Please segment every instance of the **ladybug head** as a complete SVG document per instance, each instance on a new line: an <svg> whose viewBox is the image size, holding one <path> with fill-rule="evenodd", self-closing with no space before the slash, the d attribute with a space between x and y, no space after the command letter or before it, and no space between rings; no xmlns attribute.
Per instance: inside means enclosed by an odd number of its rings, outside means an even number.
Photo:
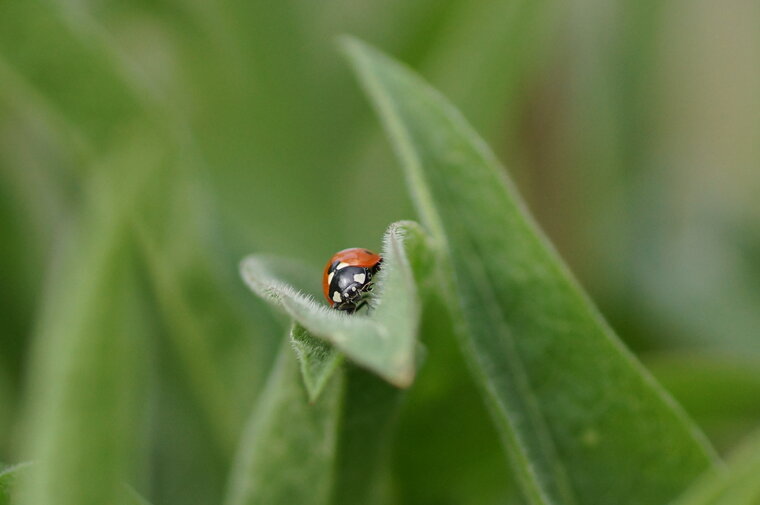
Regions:
<svg viewBox="0 0 760 505"><path fill-rule="evenodd" d="M382 258L378 255L364 249L353 248L341 251L335 254L327 264L324 272L323 283L324 294L333 308L351 313L355 311L366 303L366 296L372 288L373 275L379 270Z"/></svg>
<svg viewBox="0 0 760 505"><path fill-rule="evenodd" d="M364 295L371 287L371 283L372 273L367 268L361 267L346 266L335 270L330 283L329 290L331 300L336 308L343 310L354 307L362 299Z"/></svg>

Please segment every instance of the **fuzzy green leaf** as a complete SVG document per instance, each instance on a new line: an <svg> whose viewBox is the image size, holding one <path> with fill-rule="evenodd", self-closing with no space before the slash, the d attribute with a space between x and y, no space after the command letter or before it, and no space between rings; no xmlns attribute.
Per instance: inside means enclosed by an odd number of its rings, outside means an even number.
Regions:
<svg viewBox="0 0 760 505"><path fill-rule="evenodd" d="M254 410L241 442L228 489L226 505L288 505L296 503L315 505L369 503L378 482L379 471L389 455L389 440L403 392L387 383L375 374L350 364L334 374L324 375L326 382L319 398L312 401L299 375L297 362L291 351L283 346L266 388Z"/></svg>
<svg viewBox="0 0 760 505"><path fill-rule="evenodd" d="M340 430L336 451L334 470L332 477L331 505L347 505L384 503L376 499L379 493L378 486L382 486L382 471L391 456L391 441L394 435L395 423L402 397L407 393L392 386L374 374L355 366L346 366L345 385L341 409Z"/></svg>
<svg viewBox="0 0 760 505"><path fill-rule="evenodd" d="M274 305L283 309L312 335L329 342L357 363L375 372L393 384L403 388L410 385L414 376L414 355L419 314L419 305L414 277L404 243L409 240L416 244L423 243L425 239L424 233L415 222L399 222L390 226L384 237L383 266L377 278L377 295L373 300L373 309L369 315L354 314L350 315L333 310L300 293L275 277L263 259L255 256L248 257L242 262L241 271L244 280L253 291Z"/></svg>
<svg viewBox="0 0 760 505"><path fill-rule="evenodd" d="M341 363L343 355L326 342L312 336L299 323L293 323L290 332L290 341L300 362L302 377L311 403L315 402L335 370Z"/></svg>
<svg viewBox="0 0 760 505"><path fill-rule="evenodd" d="M330 476L334 459L342 384L342 374L333 375L319 401L313 404L308 402L296 360L291 351L283 347L265 390L258 402L239 447L238 458L233 469L226 501L226 505L287 505L299 503L319 505L326 503L330 489Z"/></svg>
<svg viewBox="0 0 760 505"><path fill-rule="evenodd" d="M347 40L346 49L391 138L405 169L407 182L422 220L442 249L445 286L465 354L488 403L527 500L533 504L665 504L712 463L712 455L698 430L616 338L536 226L493 155L459 113L439 94L408 69L358 41Z"/></svg>

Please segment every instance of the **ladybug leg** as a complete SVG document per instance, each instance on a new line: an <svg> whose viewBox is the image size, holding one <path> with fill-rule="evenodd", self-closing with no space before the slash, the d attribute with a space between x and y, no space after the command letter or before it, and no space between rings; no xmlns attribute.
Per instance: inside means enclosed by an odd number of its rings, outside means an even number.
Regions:
<svg viewBox="0 0 760 505"><path fill-rule="evenodd" d="M336 305L335 304L334 309L350 314L354 313L357 308L353 303L342 303L344 304Z"/></svg>
<svg viewBox="0 0 760 505"><path fill-rule="evenodd" d="M370 307L366 299L362 299L356 306L354 310L356 312L357 312L363 308L367 307L367 312L369 312L370 308Z"/></svg>

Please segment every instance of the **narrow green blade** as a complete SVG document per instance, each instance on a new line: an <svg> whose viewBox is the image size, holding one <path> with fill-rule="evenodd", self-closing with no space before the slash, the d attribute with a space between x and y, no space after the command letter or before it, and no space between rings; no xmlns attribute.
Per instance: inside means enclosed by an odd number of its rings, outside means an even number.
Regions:
<svg viewBox="0 0 760 505"><path fill-rule="evenodd" d="M98 505L123 502L123 485L132 475L136 465L139 427L143 421L144 392L150 353L151 321L141 293L136 271L135 244L129 228L131 213L141 202L137 197L145 173L138 169L124 174L113 164L114 173L104 170L94 174L85 187L86 203L64 247L58 247L33 345L28 387L29 403L23 425L24 455L35 463L35 471L21 481L21 505Z"/></svg>
<svg viewBox="0 0 760 505"><path fill-rule="evenodd" d="M121 487L130 474L134 460L139 419L139 391L144 378L141 348L145 348L145 315L136 294L132 257L132 245L125 239L124 228L117 225L112 231L101 230L100 236L84 238L77 249L81 255L69 255L64 279L60 281L36 344L32 403L27 425L27 455L36 462L35 471L22 481L22 505L94 505L123 502Z"/></svg>

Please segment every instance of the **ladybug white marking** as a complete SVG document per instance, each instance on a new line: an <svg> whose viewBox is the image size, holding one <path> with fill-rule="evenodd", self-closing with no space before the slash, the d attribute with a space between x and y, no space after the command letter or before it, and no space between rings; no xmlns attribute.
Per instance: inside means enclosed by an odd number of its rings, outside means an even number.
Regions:
<svg viewBox="0 0 760 505"><path fill-rule="evenodd" d="M327 285L329 286L334 276L334 271L332 272L330 272L327 279Z"/></svg>
<svg viewBox="0 0 760 505"><path fill-rule="evenodd" d="M349 264L344 262L340 262L336 267L336 270L341 270L341 269L346 267L350 265Z"/></svg>
<svg viewBox="0 0 760 505"><path fill-rule="evenodd" d="M355 282L362 284L364 283L366 279L366 275L364 273L354 274L353 278Z"/></svg>
<svg viewBox="0 0 760 505"><path fill-rule="evenodd" d="M335 291L332 298L334 302L336 302L340 303L342 300L341 296L339 291Z"/></svg>

